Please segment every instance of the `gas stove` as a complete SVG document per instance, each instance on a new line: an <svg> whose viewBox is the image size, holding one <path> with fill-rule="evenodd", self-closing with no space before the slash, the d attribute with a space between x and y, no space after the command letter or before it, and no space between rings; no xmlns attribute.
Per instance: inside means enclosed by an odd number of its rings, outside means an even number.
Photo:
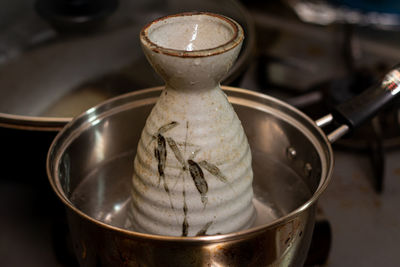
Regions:
<svg viewBox="0 0 400 267"><path fill-rule="evenodd" d="M252 10L252 14L256 21L259 41L255 66L255 75L248 80L249 84L242 85L280 98L304 111L310 116L315 119L329 113L332 107L348 100L371 86L380 79L385 72L400 61L400 50L397 44L400 43L400 34L395 31L347 24L317 25L302 22L289 6L283 4L279 5L275 3L272 8L268 6L259 7ZM367 152L370 157L374 175L373 186L377 192L382 192L384 184L385 149L398 148L400 144L400 125L399 100L383 111L371 121L355 131L351 138L344 138L338 141L336 146L353 151Z"/></svg>
<svg viewBox="0 0 400 267"><path fill-rule="evenodd" d="M400 62L400 32L391 29L346 23L333 23L322 25L304 21L293 5L294 1L274 1L267 3L250 2L248 8L255 20L258 40L255 59L239 86L274 96L295 106L315 120L329 113L332 107L347 100L365 90L381 78L383 73ZM307 266L394 266L397 260L397 246L395 242L400 236L400 216L396 210L400 199L400 173L397 163L400 159L400 103L397 99L391 105L351 134L333 144L336 160L335 169L331 184L319 202L320 215L317 222ZM300 2L319 2L323 1L296 1Z"/></svg>

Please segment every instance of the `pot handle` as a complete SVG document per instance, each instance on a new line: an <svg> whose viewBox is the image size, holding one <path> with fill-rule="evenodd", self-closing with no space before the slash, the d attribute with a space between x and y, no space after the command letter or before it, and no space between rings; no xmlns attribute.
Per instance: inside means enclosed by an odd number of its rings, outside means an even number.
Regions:
<svg viewBox="0 0 400 267"><path fill-rule="evenodd" d="M400 93L400 65L398 65L391 69L378 84L373 86L352 99L335 107L331 114L329 114L321 118L316 121L317 126L322 127L329 124L333 121L339 122L340 126L328 135L328 140L332 143L339 139L345 134L357 127L359 125L373 116L383 107Z"/></svg>

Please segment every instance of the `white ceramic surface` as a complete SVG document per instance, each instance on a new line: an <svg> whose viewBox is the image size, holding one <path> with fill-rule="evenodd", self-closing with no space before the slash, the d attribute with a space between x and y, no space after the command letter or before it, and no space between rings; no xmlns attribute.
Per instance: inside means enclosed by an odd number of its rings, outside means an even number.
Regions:
<svg viewBox="0 0 400 267"><path fill-rule="evenodd" d="M219 85L220 81L230 68L238 55L244 37L242 28L235 22L223 16L207 13L184 13L159 19L149 24L142 30L140 38L144 52L155 70L162 76L166 83L165 88L148 118L139 143L134 165L134 173L132 181L132 222L136 230L154 234L181 236L207 235L228 233L249 227L255 219L255 211L252 201L253 197L251 159L250 149L240 121Z"/></svg>

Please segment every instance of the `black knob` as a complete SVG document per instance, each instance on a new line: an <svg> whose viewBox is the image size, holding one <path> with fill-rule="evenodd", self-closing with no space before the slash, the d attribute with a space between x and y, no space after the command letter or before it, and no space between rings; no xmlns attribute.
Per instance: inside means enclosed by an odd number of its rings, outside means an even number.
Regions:
<svg viewBox="0 0 400 267"><path fill-rule="evenodd" d="M118 7L118 0L37 0L35 6L36 10L40 16L46 20L57 30L61 32L76 33L85 33L93 31L99 28L106 18L110 16Z"/></svg>

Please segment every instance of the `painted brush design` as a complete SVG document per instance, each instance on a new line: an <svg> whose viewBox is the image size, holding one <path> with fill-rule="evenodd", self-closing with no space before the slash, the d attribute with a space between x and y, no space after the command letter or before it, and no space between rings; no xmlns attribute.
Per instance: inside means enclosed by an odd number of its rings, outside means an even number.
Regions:
<svg viewBox="0 0 400 267"><path fill-rule="evenodd" d="M171 209L175 210L171 197L169 188L165 176L165 171L164 173L166 163L167 155L166 141L165 136L161 135L170 130L178 125L178 123L174 121L160 127L156 134L152 136L153 140L156 140L156 145L154 149L154 155L157 161L157 168L159 176L159 180L158 183L159 185L162 180L164 189L168 195Z"/></svg>
<svg viewBox="0 0 400 267"><path fill-rule="evenodd" d="M204 236L208 234L206 233L208 229L212 224L213 222L211 221L209 222L208 222L201 228L203 229L199 229L201 230L197 232L196 236Z"/></svg>
<svg viewBox="0 0 400 267"><path fill-rule="evenodd" d="M207 204L208 198L207 199L208 186L207 182L204 177L204 174L202 170L199 165L194 161L190 159L188 160L189 170L190 174L193 179L195 185L197 189L201 196L201 200L204 206L204 209Z"/></svg>
<svg viewBox="0 0 400 267"><path fill-rule="evenodd" d="M165 176L165 172L167 157L167 145L170 149L175 159L181 165L181 171L179 175L183 180L182 194L183 198L183 206L182 210L184 216L182 224L182 236L187 236L188 234L189 225L187 217L188 213L188 207L186 201L185 176L190 176L196 188L200 195L200 198L204 209L206 208L208 200L207 194L208 190L208 184L205 178L203 169L205 170L222 182L228 184L228 179L215 164L210 163L205 160L198 161L193 160L202 149L198 148L191 153L189 158L185 159L184 155L186 152L188 146L195 147L199 147L188 143L188 139L187 134L184 142L176 142L172 136L165 136L168 131L179 125L175 120L160 127L156 134L153 135L153 139L157 141L154 150L155 158L157 162L157 168L159 176L159 184L162 180L164 187L164 189L170 198L171 198L169 187ZM206 224L200 232L204 236L207 230L213 222L211 221ZM186 124L186 134L189 129L189 121ZM170 201L172 210L174 208L171 201Z"/></svg>

